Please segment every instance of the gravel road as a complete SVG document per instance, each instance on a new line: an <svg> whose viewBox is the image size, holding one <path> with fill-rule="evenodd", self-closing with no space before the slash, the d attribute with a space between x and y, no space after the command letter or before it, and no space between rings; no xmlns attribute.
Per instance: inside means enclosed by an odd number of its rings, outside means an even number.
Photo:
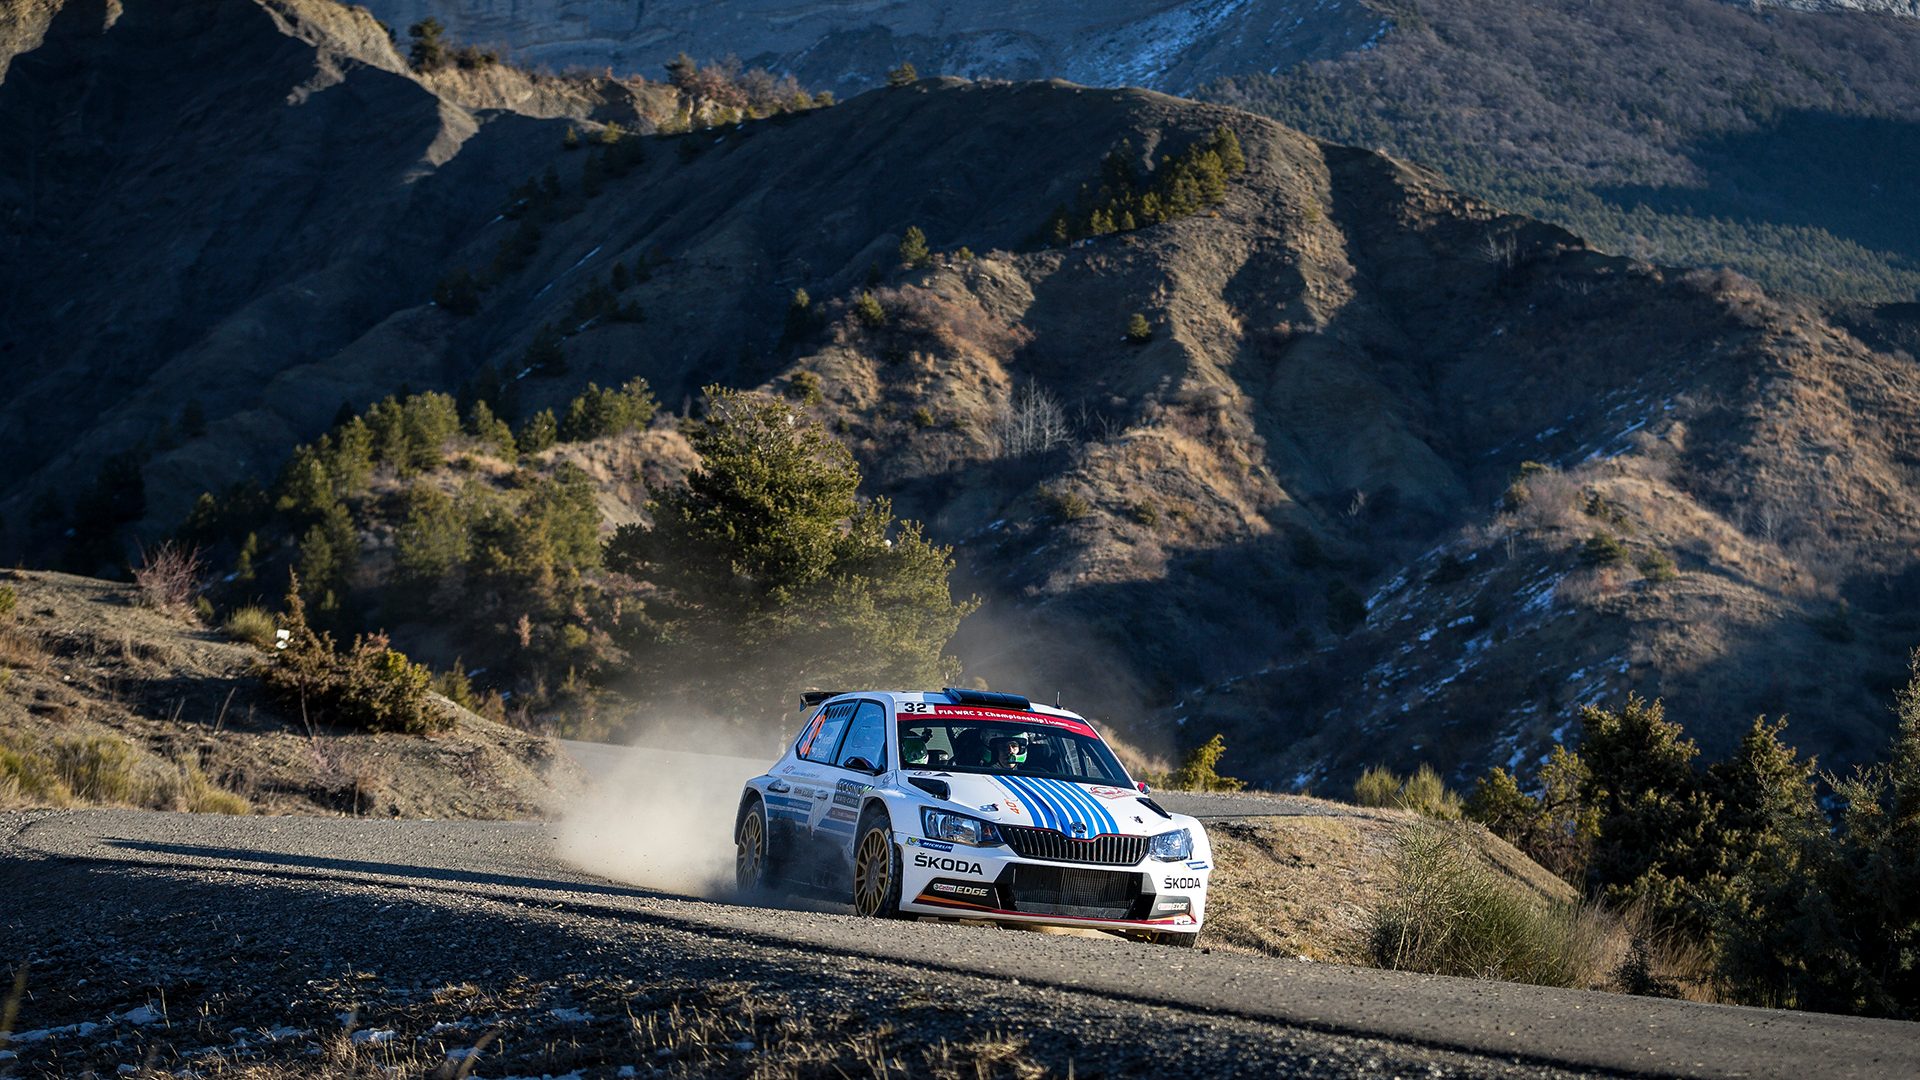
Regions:
<svg viewBox="0 0 1920 1080"><path fill-rule="evenodd" d="M674 896L597 879L553 860L554 827L525 823L219 817L116 810L0 815L0 931L10 963L26 958L31 989L15 1029L44 1034L6 1049L25 1070L69 1073L112 1066L325 1051L326 1039L353 1026L364 1038L437 1059L490 1030L495 1063L528 1073L615 1075L618 1064L673 1065L703 1075L747 1075L806 1046L850 1046L899 1057L906 1072L943 1075L937 1054L996 1054L1017 1043L1021 1061L1080 1076L1132 1074L1149 1067L1209 1075L1561 1075L1596 1072L1712 1076L1879 1077L1920 1074L1920 1025L1631 998L1154 947L1106 937L1061 936L946 923L873 923L828 910L776 909ZM663 1041L653 1014L696 1015L705 1000L716 1024L748 1025L749 1035L694 1051ZM174 1019L169 1029L124 1020L158 998ZM858 1056L825 1069L793 1068L799 1076L861 1069ZM81 1036L58 1027L121 1018Z"/></svg>

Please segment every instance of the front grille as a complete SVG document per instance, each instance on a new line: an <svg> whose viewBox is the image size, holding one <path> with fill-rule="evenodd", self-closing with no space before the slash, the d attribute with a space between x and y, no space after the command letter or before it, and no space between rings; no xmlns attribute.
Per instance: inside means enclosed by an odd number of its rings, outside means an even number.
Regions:
<svg viewBox="0 0 1920 1080"><path fill-rule="evenodd" d="M1136 873L1023 865L1015 864L1002 882L1009 897L1012 911L1075 917L1120 919L1131 917L1141 895L1141 875Z"/></svg>
<svg viewBox="0 0 1920 1080"><path fill-rule="evenodd" d="M1149 841L1147 837L1106 834L1085 840L1071 838L1055 830L1018 826L1000 825L1000 830L1008 845L1019 855L1025 858L1077 863L1128 866L1136 865L1145 858Z"/></svg>

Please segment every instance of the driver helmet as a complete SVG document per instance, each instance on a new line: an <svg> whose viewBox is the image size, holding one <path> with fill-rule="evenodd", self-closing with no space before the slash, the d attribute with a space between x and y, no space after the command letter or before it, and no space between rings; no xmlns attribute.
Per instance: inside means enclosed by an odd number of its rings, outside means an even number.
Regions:
<svg viewBox="0 0 1920 1080"><path fill-rule="evenodd" d="M927 749L928 738L925 732L904 734L901 739L901 757L904 764L925 764L928 759Z"/></svg>
<svg viewBox="0 0 1920 1080"><path fill-rule="evenodd" d="M1027 757L1027 742L1021 737L1000 737L992 740L991 745L994 761L997 763L1003 759L1013 764L1023 764Z"/></svg>

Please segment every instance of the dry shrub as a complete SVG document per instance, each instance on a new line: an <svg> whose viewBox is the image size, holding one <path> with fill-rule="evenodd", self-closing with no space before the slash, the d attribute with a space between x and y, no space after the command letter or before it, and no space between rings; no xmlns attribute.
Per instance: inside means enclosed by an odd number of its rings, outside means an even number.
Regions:
<svg viewBox="0 0 1920 1080"><path fill-rule="evenodd" d="M1567 574L1557 588L1556 597L1576 607L1589 606L1621 593L1635 575L1634 571L1623 565L1613 564Z"/></svg>
<svg viewBox="0 0 1920 1080"><path fill-rule="evenodd" d="M1371 914L1371 945L1376 962L1386 968L1568 987L1595 985L1603 979L1609 927L1604 917L1592 907L1550 904L1526 893L1488 868L1473 845L1466 826L1421 822L1402 831L1390 866L1387 890Z"/></svg>
<svg viewBox="0 0 1920 1080"><path fill-rule="evenodd" d="M248 814L252 808L250 803L238 794L218 787L203 772L197 759L191 756L183 756L175 759L173 772L162 774L150 801L155 808L235 815Z"/></svg>
<svg viewBox="0 0 1920 1080"><path fill-rule="evenodd" d="M973 352L1005 360L1032 340L1032 332L1020 324L1010 325L995 319L970 298L950 297L930 289L914 287L878 290L875 296L900 330L924 335L948 353Z"/></svg>
<svg viewBox="0 0 1920 1080"><path fill-rule="evenodd" d="M145 790L135 772L140 754L127 740L105 736L82 736L58 741L54 744L52 756L56 772L78 801L89 803L133 804L139 802Z"/></svg>
<svg viewBox="0 0 1920 1080"><path fill-rule="evenodd" d="M60 775L51 757L38 748L7 741L0 741L0 807L39 806L67 806L73 803L73 794Z"/></svg>
<svg viewBox="0 0 1920 1080"><path fill-rule="evenodd" d="M189 607L203 587L204 569L199 550L170 541L149 550L143 548L141 565L131 569L143 605L159 610L166 611Z"/></svg>
<svg viewBox="0 0 1920 1080"><path fill-rule="evenodd" d="M1423 763L1409 776L1403 779L1389 769L1381 766L1367 768L1355 783L1353 791L1355 802L1362 806L1405 809L1430 817L1445 819L1460 818L1463 804L1459 795L1447 787L1443 778L1429 765Z"/></svg>
<svg viewBox="0 0 1920 1080"><path fill-rule="evenodd" d="M245 606L232 611L222 624L222 630L231 638L264 649L273 648L277 624L272 614L257 606Z"/></svg>

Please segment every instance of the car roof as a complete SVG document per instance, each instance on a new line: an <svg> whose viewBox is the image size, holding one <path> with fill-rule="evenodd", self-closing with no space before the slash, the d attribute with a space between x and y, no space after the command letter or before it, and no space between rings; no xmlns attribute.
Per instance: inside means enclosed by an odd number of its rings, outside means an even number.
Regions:
<svg viewBox="0 0 1920 1080"><path fill-rule="evenodd" d="M824 700L821 705L860 698L884 700L896 707L906 702L925 702L941 704L956 704L944 691L848 691ZM1027 711L1040 715L1072 719L1087 723L1086 718L1074 712L1032 701Z"/></svg>

